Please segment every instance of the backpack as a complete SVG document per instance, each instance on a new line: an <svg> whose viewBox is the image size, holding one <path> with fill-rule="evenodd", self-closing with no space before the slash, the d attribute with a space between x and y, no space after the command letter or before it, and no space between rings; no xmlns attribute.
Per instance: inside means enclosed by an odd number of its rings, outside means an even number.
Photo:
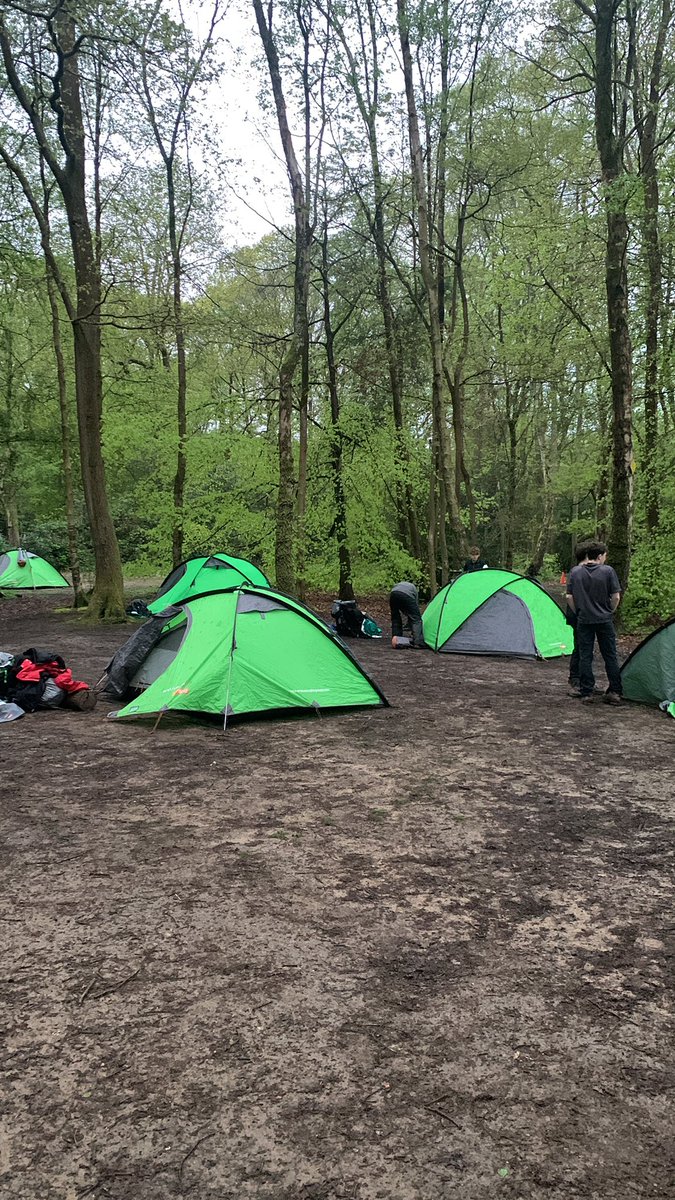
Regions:
<svg viewBox="0 0 675 1200"><path fill-rule="evenodd" d="M337 600L332 604L331 613L334 619L336 631L340 637L352 637L357 638L362 636L362 627L365 615L354 600Z"/></svg>
<svg viewBox="0 0 675 1200"><path fill-rule="evenodd" d="M334 619L336 631L340 637L370 638L377 638L382 636L382 631L375 621L352 600L335 600L332 606L331 613Z"/></svg>

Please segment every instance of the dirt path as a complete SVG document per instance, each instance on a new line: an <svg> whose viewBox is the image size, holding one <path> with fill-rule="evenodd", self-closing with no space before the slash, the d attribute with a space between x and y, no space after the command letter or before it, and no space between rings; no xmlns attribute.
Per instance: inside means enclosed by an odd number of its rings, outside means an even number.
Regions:
<svg viewBox="0 0 675 1200"><path fill-rule="evenodd" d="M14 1200L244 1200L493 1200L624 1200L675 1196L673 1132L673 844L675 722L642 708L582 707L565 695L566 666L392 651L386 643L358 643L356 649L393 704L390 710L215 728L196 724L114 725L103 702L93 714L43 713L0 728L2 782L2 999L7 1021L0 1145L0 1194ZM95 679L129 628L98 629L48 611L44 600L24 600L2 606L0 648L51 645L83 678Z"/></svg>

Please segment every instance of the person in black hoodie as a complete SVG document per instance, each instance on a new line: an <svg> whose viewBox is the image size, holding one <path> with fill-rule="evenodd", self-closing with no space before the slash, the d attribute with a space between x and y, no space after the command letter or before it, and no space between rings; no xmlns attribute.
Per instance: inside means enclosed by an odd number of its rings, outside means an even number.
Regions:
<svg viewBox="0 0 675 1200"><path fill-rule="evenodd" d="M619 603L621 592L619 580L614 569L606 564L607 547L602 542L589 542L586 547L588 560L574 567L570 574L567 585L567 603L577 619L576 637L579 653L579 683L582 702L592 702L595 682L593 671L593 652L596 638L605 665L609 686L604 698L608 703L621 704L622 687L613 621L613 615Z"/></svg>
<svg viewBox="0 0 675 1200"><path fill-rule="evenodd" d="M470 557L464 562L463 573L469 573L480 570L487 569L488 565L487 561L481 557L480 547L474 545L470 547L469 552Z"/></svg>

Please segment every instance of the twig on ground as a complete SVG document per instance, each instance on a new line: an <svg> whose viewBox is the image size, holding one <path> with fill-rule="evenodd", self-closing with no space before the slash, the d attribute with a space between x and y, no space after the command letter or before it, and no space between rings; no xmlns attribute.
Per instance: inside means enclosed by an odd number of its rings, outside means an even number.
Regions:
<svg viewBox="0 0 675 1200"><path fill-rule="evenodd" d="M84 990L79 997L76 1004L80 1007L89 994L94 986L99 977L97 972L92 978L87 986Z"/></svg>
<svg viewBox="0 0 675 1200"><path fill-rule="evenodd" d="M435 1114L454 1125L457 1129L461 1130L461 1125L451 1116L442 1109L438 1108L430 1104L422 1106L427 1110Z"/></svg>
<svg viewBox="0 0 675 1200"><path fill-rule="evenodd" d="M215 1136L214 1132L205 1134L197 1140L187 1152L183 1158L178 1168L178 1176L179 1182L182 1188L182 1181L183 1172L186 1162L203 1142Z"/></svg>
<svg viewBox="0 0 675 1200"><path fill-rule="evenodd" d="M142 967L139 967L138 969L123 979L100 991L93 994L91 998L96 1000L119 990L139 975ZM84 999L91 989L89 987L83 995L82 999Z"/></svg>

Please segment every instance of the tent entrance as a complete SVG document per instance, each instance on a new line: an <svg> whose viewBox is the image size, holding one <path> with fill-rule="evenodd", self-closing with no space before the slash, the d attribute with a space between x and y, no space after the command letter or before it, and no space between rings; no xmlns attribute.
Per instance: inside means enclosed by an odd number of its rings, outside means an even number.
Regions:
<svg viewBox="0 0 675 1200"><path fill-rule="evenodd" d="M518 597L505 589L501 589L479 606L440 648L440 652L474 654L507 655L511 657L538 657L533 624L527 605Z"/></svg>
<svg viewBox="0 0 675 1200"><path fill-rule="evenodd" d="M147 688L158 679L174 660L184 640L187 629L187 622L180 627L175 628L163 636L150 652L129 682L129 687L138 690L143 690Z"/></svg>

